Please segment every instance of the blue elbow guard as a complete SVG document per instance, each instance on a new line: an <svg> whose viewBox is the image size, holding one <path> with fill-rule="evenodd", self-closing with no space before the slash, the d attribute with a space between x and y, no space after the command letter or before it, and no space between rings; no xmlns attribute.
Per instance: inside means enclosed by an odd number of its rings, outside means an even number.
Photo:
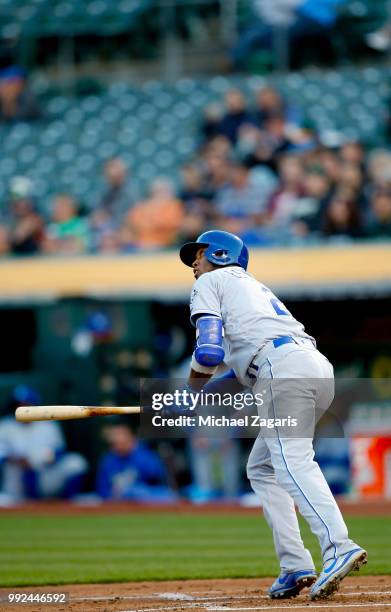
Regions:
<svg viewBox="0 0 391 612"><path fill-rule="evenodd" d="M216 366L222 362L224 358L224 350L222 346L223 332L222 320L220 318L213 316L205 316L197 319L196 327L197 329L197 342L194 354L196 360L200 365L208 367Z"/></svg>

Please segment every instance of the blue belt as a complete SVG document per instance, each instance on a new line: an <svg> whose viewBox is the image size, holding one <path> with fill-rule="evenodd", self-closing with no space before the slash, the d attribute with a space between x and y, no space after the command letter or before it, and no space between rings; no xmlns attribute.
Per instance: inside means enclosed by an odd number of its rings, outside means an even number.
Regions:
<svg viewBox="0 0 391 612"><path fill-rule="evenodd" d="M272 340L272 342L275 348L277 348L281 346L289 343L293 343L296 344L296 342L293 337L287 336L282 336L276 338ZM257 372L258 374L259 367L253 363L253 360L249 365L247 372L247 374L250 379L255 379L257 376Z"/></svg>
<svg viewBox="0 0 391 612"><path fill-rule="evenodd" d="M277 348L285 344L291 343L295 343L296 344L295 340L292 337L288 336L282 336L276 338L272 341L275 348Z"/></svg>

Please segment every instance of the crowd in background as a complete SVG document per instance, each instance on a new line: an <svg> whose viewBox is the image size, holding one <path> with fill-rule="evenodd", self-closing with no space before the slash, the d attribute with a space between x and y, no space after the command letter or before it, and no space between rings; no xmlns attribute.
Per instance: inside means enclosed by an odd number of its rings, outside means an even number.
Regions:
<svg viewBox="0 0 391 612"><path fill-rule="evenodd" d="M237 89L230 89L223 99L206 107L200 124L197 150L181 169L181 177L177 184L168 176L157 177L150 185L147 195L140 194L135 187L131 169L120 158L108 159L102 169L103 177L101 194L93 207L88 209L72 195L72 184L68 192L54 194L49 211L44 211L34 197L34 177L16 176L10 180L8 202L3 203L0 224L0 254L64 253L123 253L172 247L196 236L205 229L216 227L239 234L249 245L281 245L321 239L343 240L391 237L391 153L388 149L369 151L359 142L343 142L337 147L325 147L303 113L271 87L265 87L257 92L254 100L249 100ZM20 75L12 75L11 81L20 84ZM25 101L31 112L39 112L30 105ZM4 101L0 105L4 117Z"/></svg>

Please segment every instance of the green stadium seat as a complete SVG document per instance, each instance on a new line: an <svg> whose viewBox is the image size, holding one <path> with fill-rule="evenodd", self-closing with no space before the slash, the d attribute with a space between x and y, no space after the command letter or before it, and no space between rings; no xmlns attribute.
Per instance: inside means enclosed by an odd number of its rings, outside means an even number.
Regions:
<svg viewBox="0 0 391 612"><path fill-rule="evenodd" d="M85 114L82 108L74 107L72 107L66 112L64 116L64 120L68 126L73 126L80 127L82 124L84 120L85 116Z"/></svg>
<svg viewBox="0 0 391 612"><path fill-rule="evenodd" d="M155 121L158 119L159 113L158 109L152 104L148 103L144 103L139 106L138 111L138 115L139 119L143 122L148 122Z"/></svg>
<svg viewBox="0 0 391 612"><path fill-rule="evenodd" d="M223 95L230 89L234 86L234 82L224 77L219 76L212 78L209 84L209 87L212 92L219 95Z"/></svg>
<svg viewBox="0 0 391 612"><path fill-rule="evenodd" d="M138 160L138 155L136 155L133 151L128 148L125 149L120 149L120 154L121 158L127 166L133 169L136 159L137 158ZM138 178L133 176L133 178Z"/></svg>
<svg viewBox="0 0 391 612"><path fill-rule="evenodd" d="M156 151L156 143L151 139L146 139L138 143L138 154L142 157L151 158L149 157L153 156Z"/></svg>
<svg viewBox="0 0 391 612"><path fill-rule="evenodd" d="M70 1L65 1L60 3L53 7L53 16L59 20L65 20L63 19L69 20L75 13L75 4Z"/></svg>
<svg viewBox="0 0 391 612"><path fill-rule="evenodd" d="M112 124L113 123L118 123L121 113L117 106L111 104L102 108L101 113L100 111L100 116L103 122Z"/></svg>
<svg viewBox="0 0 391 612"><path fill-rule="evenodd" d="M87 173L92 170L96 162L95 156L91 154L85 153L82 154L78 156L75 160L75 165L80 173Z"/></svg>
<svg viewBox="0 0 391 612"><path fill-rule="evenodd" d="M80 106L86 114L95 115L93 114L98 113L103 106L103 100L98 96L88 96L80 101Z"/></svg>
<svg viewBox="0 0 391 612"><path fill-rule="evenodd" d="M118 141L120 146L125 146L123 147L134 145L138 139L136 131L132 128L130 127L120 131L118 135Z"/></svg>
<svg viewBox="0 0 391 612"><path fill-rule="evenodd" d="M118 152L119 146L118 148L118 144L112 141L107 141L100 143L97 149L97 154L100 160L106 160L116 156Z"/></svg>
<svg viewBox="0 0 391 612"><path fill-rule="evenodd" d="M28 144L22 147L21 147L18 153L18 162L28 168L38 157L40 152L37 147L31 144Z"/></svg>
<svg viewBox="0 0 391 612"><path fill-rule="evenodd" d="M75 158L77 150L74 144L68 143L63 143L56 148L55 153L56 158L61 162L69 162Z"/></svg>
<svg viewBox="0 0 391 612"><path fill-rule="evenodd" d="M91 188L90 183L85 177L79 176L78 176L73 185L72 190L75 196L80 200L84 199L88 193L91 193L90 188Z"/></svg>
<svg viewBox="0 0 391 612"><path fill-rule="evenodd" d="M6 157L2 159L2 162L0 166L0 174L4 177L9 177L17 173L17 165L16 160L12 157Z"/></svg>
<svg viewBox="0 0 391 612"><path fill-rule="evenodd" d="M192 138L188 137L183 137L178 139L176 145L176 149L180 157L185 158L190 155L191 155L194 150L194 142Z"/></svg>
<svg viewBox="0 0 391 612"><path fill-rule="evenodd" d="M174 167L175 161L175 157L172 151L170 150L161 150L155 155L154 160L156 164L159 168L165 169Z"/></svg>
<svg viewBox="0 0 391 612"><path fill-rule="evenodd" d="M63 96L55 97L48 101L46 109L49 115L61 115L69 108L70 104L69 100Z"/></svg>
<svg viewBox="0 0 391 612"><path fill-rule="evenodd" d="M193 112L193 110L191 106L188 102L180 102L176 104L175 104L173 108L174 113L179 119L184 120L188 119L192 116Z"/></svg>
<svg viewBox="0 0 391 612"><path fill-rule="evenodd" d="M145 162L138 167L138 171L137 173L138 175L144 183L148 183L156 177L158 173L157 168L155 164L151 162Z"/></svg>
<svg viewBox="0 0 391 612"><path fill-rule="evenodd" d="M56 161L53 156L49 155L41 155L39 159L37 160L36 165L35 167L37 172L41 175L51 174L53 171L56 165Z"/></svg>

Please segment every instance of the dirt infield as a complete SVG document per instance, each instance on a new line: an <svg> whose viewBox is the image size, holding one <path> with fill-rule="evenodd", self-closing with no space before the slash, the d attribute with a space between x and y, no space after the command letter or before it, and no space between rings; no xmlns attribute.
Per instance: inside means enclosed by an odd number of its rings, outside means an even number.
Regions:
<svg viewBox="0 0 391 612"><path fill-rule="evenodd" d="M11 592L24 593L67 593L70 602L56 605L40 604L23 604L21 608L27 612L37 612L54 610L60 612L185 612L189 610L198 610L202 612L233 612L271 610L304 610L313 609L334 612L355 610L361 608L373 611L391 610L391 578L387 576L348 577L342 584L339 593L327 601L309 602L306 592L293 600L272 601L267 597L266 590L272 579L239 579L156 582L86 585L67 585L63 587L47 587L15 589L0 589L0 595L2 599ZM20 607L16 605L7 605L3 600L0 604L1 612L15 612Z"/></svg>
<svg viewBox="0 0 391 612"><path fill-rule="evenodd" d="M180 502L175 504L155 505L145 505L132 502L107 502L94 505L82 505L74 503L61 501L38 501L36 502L28 502L10 507L0 508L0 514L53 514L79 515L86 514L127 514L136 512L151 513L170 513L174 512L192 514L208 514L212 513L221 514L258 514L262 511L260 507L251 507L247 508L233 503L209 503L201 506L192 504L188 502ZM356 501L351 501L341 498L337 498L338 504L342 512L352 516L391 516L391 500L382 498Z"/></svg>

